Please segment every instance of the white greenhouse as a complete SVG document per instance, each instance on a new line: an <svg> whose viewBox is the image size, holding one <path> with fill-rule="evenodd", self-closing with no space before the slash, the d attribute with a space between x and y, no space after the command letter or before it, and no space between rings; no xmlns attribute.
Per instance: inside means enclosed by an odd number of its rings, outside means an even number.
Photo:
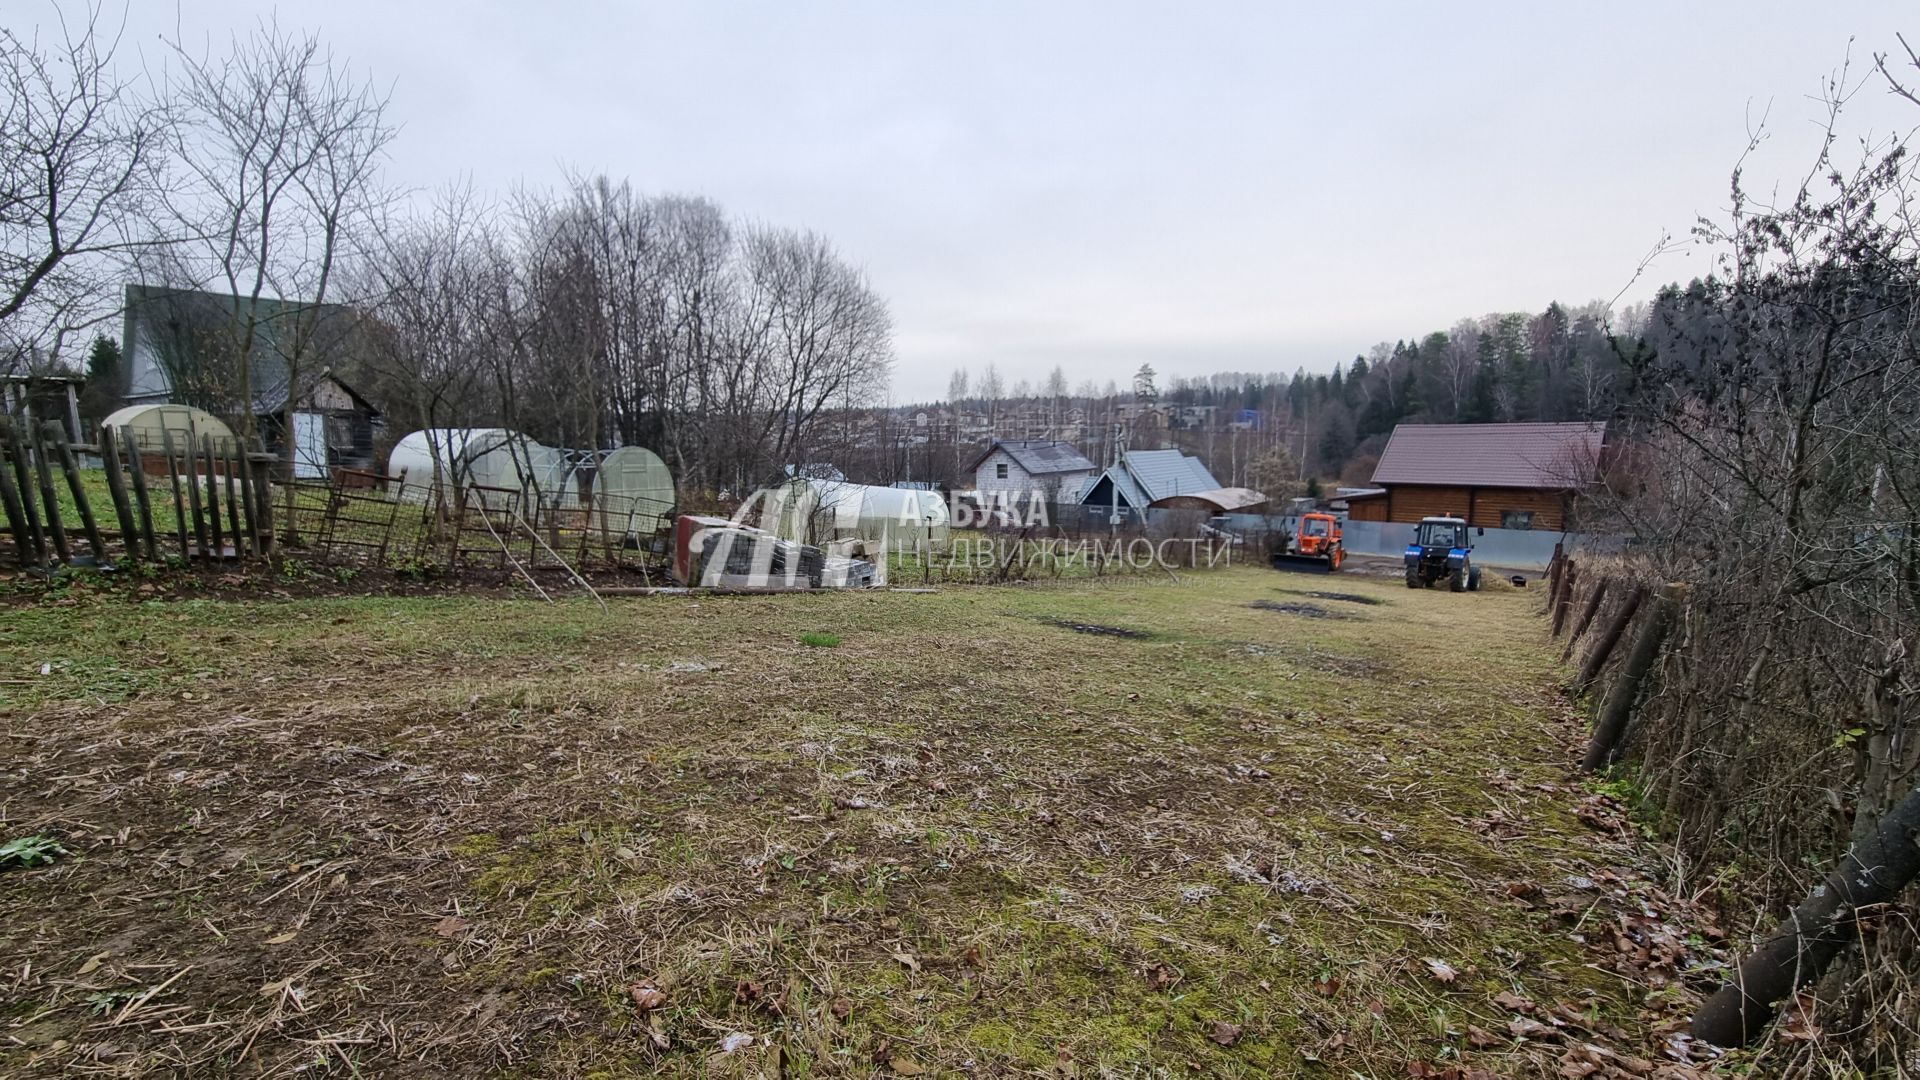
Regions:
<svg viewBox="0 0 1920 1080"><path fill-rule="evenodd" d="M212 436L220 448L227 449L236 445L235 436L227 424L204 410L182 404L143 404L127 406L114 412L101 421L101 426L116 429L129 429L142 453L161 454L169 440L176 452L182 452L190 446L197 449L202 436Z"/></svg>
<svg viewBox="0 0 1920 1080"><path fill-rule="evenodd" d="M491 428L417 430L399 439L389 456L388 475L402 478L400 498L423 503L434 497L449 499L455 490L471 490L488 508L507 509L510 505L524 514L539 500L553 501L565 491L569 471L563 453L509 429Z"/></svg>
<svg viewBox="0 0 1920 1080"><path fill-rule="evenodd" d="M676 497L672 478L664 461L651 450L629 445L612 451L597 464L594 477L596 504L605 516L608 528L623 528L632 535L645 536L664 530L670 523L669 514L675 505Z"/></svg>
<svg viewBox="0 0 1920 1080"><path fill-rule="evenodd" d="M817 509L811 514L818 540L859 540L873 543L884 542L893 547L909 547L919 540L938 544L950 538L948 507L938 492L857 484L827 480L790 481L783 491L791 491L794 484L808 484Z"/></svg>

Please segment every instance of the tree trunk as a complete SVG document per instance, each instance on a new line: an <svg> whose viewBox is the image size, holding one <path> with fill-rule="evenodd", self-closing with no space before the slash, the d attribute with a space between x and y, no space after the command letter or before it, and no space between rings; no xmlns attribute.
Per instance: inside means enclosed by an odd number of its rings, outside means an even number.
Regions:
<svg viewBox="0 0 1920 1080"><path fill-rule="evenodd" d="M1609 657L1650 590L1643 584L1633 589L1610 619L1583 663L1576 682L1576 688L1581 691L1588 689Z"/></svg>
<svg viewBox="0 0 1920 1080"><path fill-rule="evenodd" d="M1733 980L1710 997L1696 1014L1691 1029L1693 1036L1722 1047L1741 1046L1758 1036L1771 1018L1774 1007L1796 989L1817 979L1840 950L1855 937L1854 909L1892 901L1920 872L1920 790L1919 786L1879 822L1878 829L1851 849L1832 873L1777 927L1773 935L1742 962Z"/></svg>
<svg viewBox="0 0 1920 1080"><path fill-rule="evenodd" d="M1565 628L1568 612L1572 602L1578 577L1578 563L1569 558L1564 560L1561 579L1556 590L1552 621L1552 636L1559 637Z"/></svg>
<svg viewBox="0 0 1920 1080"><path fill-rule="evenodd" d="M1575 645L1584 634L1595 617L1607 593L1612 579L1608 577L1602 577L1597 581L1584 606L1569 636L1561 658L1563 663L1570 658Z"/></svg>
<svg viewBox="0 0 1920 1080"><path fill-rule="evenodd" d="M1618 678L1614 681L1595 726L1595 731L1583 764L1584 770L1595 771L1612 763L1617 755L1643 682L1651 670L1668 633L1679 599L1685 595L1685 585L1669 584L1663 588L1650 613Z"/></svg>

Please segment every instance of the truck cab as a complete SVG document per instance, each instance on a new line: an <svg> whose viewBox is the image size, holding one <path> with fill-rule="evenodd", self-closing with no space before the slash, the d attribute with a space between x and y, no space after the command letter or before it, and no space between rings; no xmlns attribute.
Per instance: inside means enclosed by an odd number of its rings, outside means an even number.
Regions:
<svg viewBox="0 0 1920 1080"><path fill-rule="evenodd" d="M1479 590L1481 570L1472 563L1468 524L1464 519L1447 516L1430 516L1422 519L1416 529L1415 539L1404 552L1407 587L1424 588L1443 578L1447 580L1451 592Z"/></svg>

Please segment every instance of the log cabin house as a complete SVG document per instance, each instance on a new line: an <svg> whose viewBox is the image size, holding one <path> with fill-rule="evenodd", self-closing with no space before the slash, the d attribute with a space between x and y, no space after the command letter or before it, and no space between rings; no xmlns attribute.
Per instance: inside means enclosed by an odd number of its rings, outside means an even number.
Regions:
<svg viewBox="0 0 1920 1080"><path fill-rule="evenodd" d="M1473 527L1562 531L1573 528L1576 498L1599 483L1605 427L1590 423L1511 423L1503 424L1400 424L1393 432L1371 479L1379 492L1347 497L1351 520L1416 523L1426 516L1449 515L1462 517Z"/></svg>

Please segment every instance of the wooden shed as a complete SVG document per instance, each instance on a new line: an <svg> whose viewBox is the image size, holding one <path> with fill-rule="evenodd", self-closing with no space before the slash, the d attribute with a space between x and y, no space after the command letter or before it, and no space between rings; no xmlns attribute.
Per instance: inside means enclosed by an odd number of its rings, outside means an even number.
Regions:
<svg viewBox="0 0 1920 1080"><path fill-rule="evenodd" d="M1412 524L1427 516L1458 515L1475 527L1563 531L1571 527L1574 500L1599 482L1605 426L1587 423L1513 423L1441 425L1402 424L1396 427L1373 475L1373 485L1385 489L1382 508L1367 507L1374 519Z"/></svg>

